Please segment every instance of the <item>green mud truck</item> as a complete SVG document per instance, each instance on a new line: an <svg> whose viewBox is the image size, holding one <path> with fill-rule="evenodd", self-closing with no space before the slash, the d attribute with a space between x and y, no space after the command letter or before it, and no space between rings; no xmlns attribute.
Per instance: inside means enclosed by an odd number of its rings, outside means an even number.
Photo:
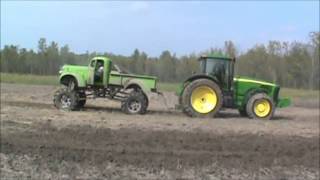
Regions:
<svg viewBox="0 0 320 180"><path fill-rule="evenodd" d="M179 99L179 107L188 115L194 117L212 117L223 108L232 108L237 109L242 116L246 116L250 118L261 119L271 119L275 111L276 107L286 107L290 105L290 99L286 98L280 99L279 96L280 87L276 84L243 77L234 77L234 70L235 58L231 58L221 55L200 56L200 73L193 75L185 80L177 92Z"/></svg>
<svg viewBox="0 0 320 180"><path fill-rule="evenodd" d="M97 98L107 98L121 101L121 110L128 114L142 114L146 113L148 106L150 93L157 93L157 78L152 76L136 75L128 73L115 64L107 57L94 57L91 61L88 66L64 65L59 72L60 76L59 77L60 84L65 86L57 91L56 92L53 100L55 105L58 109L75 110L82 108L85 104L88 97Z"/></svg>

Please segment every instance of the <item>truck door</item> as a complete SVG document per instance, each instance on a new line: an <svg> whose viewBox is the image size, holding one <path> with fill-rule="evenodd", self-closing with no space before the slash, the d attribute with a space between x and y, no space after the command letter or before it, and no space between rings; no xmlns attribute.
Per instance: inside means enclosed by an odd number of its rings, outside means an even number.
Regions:
<svg viewBox="0 0 320 180"><path fill-rule="evenodd" d="M104 70L103 79L103 83L104 87L107 87L109 83L109 79L111 70L112 64L111 60L107 59L104 61Z"/></svg>
<svg viewBox="0 0 320 180"><path fill-rule="evenodd" d="M90 64L89 65L88 71L89 69L88 76L88 84L90 85L94 85L94 78L95 72L96 60L92 60Z"/></svg>

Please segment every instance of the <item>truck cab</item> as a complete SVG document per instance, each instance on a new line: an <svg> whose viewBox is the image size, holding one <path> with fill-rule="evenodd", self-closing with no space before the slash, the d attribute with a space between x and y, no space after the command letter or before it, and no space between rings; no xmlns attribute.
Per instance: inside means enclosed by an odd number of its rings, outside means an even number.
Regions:
<svg viewBox="0 0 320 180"><path fill-rule="evenodd" d="M112 63L110 59L105 57L94 57L89 64L88 69L88 75L89 75L87 83L88 85L107 86L109 81L109 75L111 71L111 69Z"/></svg>

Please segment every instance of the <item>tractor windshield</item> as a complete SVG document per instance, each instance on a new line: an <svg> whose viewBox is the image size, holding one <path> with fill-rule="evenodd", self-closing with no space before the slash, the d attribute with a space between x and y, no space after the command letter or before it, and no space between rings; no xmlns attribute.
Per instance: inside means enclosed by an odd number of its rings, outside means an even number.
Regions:
<svg viewBox="0 0 320 180"><path fill-rule="evenodd" d="M202 73L204 73L218 80L222 85L222 86L227 88L230 87L230 77L232 77L232 67L230 67L230 63L231 64L229 60L220 59L216 58L206 58L200 60L200 65Z"/></svg>

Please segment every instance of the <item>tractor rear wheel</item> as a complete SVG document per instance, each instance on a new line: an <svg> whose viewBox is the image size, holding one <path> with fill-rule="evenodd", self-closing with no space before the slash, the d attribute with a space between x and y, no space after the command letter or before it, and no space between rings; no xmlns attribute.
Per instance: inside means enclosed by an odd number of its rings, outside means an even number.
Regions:
<svg viewBox="0 0 320 180"><path fill-rule="evenodd" d="M122 101L121 106L121 110L127 114L144 114L147 112L148 100L146 96L143 92L139 91L134 91L130 93L129 97Z"/></svg>
<svg viewBox="0 0 320 180"><path fill-rule="evenodd" d="M220 88L215 82L208 79L199 79L194 81L187 85L182 94L181 102L183 110L186 114L192 117L212 117L221 109L222 103L222 93Z"/></svg>
<svg viewBox="0 0 320 180"><path fill-rule="evenodd" d="M77 110L78 108L78 97L79 97L77 92L75 91L71 91L67 88L62 88L55 92L53 102L54 102L54 106L59 109L66 110Z"/></svg>
<svg viewBox="0 0 320 180"><path fill-rule="evenodd" d="M257 93L250 97L246 106L246 111L248 115L249 118L259 119L268 120L272 118L275 110L275 106L273 101L267 94L263 93Z"/></svg>

